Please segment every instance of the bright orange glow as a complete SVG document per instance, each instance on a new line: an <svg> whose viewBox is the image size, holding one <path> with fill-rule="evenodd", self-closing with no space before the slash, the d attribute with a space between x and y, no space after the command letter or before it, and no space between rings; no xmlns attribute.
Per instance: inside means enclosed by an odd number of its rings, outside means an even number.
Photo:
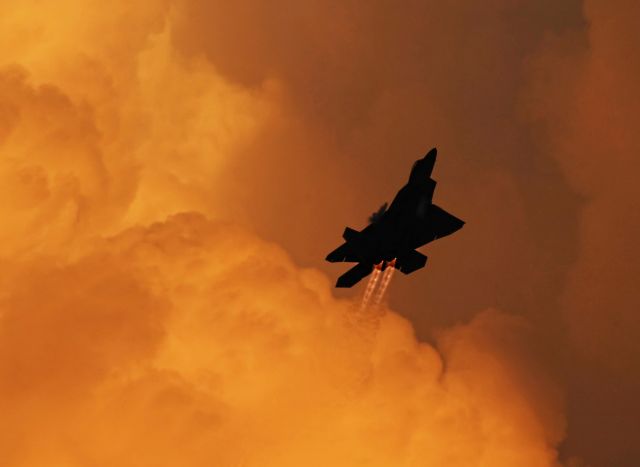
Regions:
<svg viewBox="0 0 640 467"><path fill-rule="evenodd" d="M374 305L380 305L390 284L393 274L395 270L395 259L389 262L383 274L381 283L375 295L374 300Z"/></svg>
<svg viewBox="0 0 640 467"><path fill-rule="evenodd" d="M382 261L380 264L375 265L373 270L368 280L363 296L361 304L361 308L364 309L369 305L369 302L376 287L380 278Z"/></svg>
<svg viewBox="0 0 640 467"><path fill-rule="evenodd" d="M365 131L383 134L380 114L395 120L405 109L392 107L399 95L411 109L414 89L390 85L368 108L371 118L357 114L369 91L365 85L358 96L337 85L335 102L324 102L315 92L333 73L354 71L351 51L363 46L347 10L331 11L331 34L311 28L306 41L323 50L317 65L292 37L279 45L293 49L292 58L262 54L260 33L249 26L228 44L219 45L216 28L199 30L188 6L207 2L168 0L98 2L94 0L24 0L0 3L0 45L0 87L0 465L9 467L326 466L558 467L558 447L566 435L562 393L530 350L537 331L525 320L493 309L479 310L474 319L440 331L432 344L417 341L411 323L384 305L371 309L334 296L330 280L318 270L298 267L286 250L256 233L253 224L271 222L275 231L297 228L286 216L256 220L242 208L266 199L283 211L289 200L277 190L258 192L264 179L283 177L278 143L261 153L269 129L287 130L289 152L299 158L320 139L322 158L303 160L286 184L307 183L310 174L343 185L326 189L337 197L348 192L328 157L335 139L347 138L311 125L305 120L335 119L361 150L378 143L366 141ZM587 380L591 361L630 353L632 338L617 340L614 328L603 341L598 321L604 319L588 293L601 293L606 304L619 295L606 293L621 283L634 291L637 262L622 267L623 279L611 273L605 286L600 271L611 272L600 245L609 234L599 220L609 215L608 226L622 219L619 198L636 200L631 183L616 185L622 166L601 178L600 157L572 160L607 138L584 138L583 133L620 133L618 151L631 160L638 141L623 125L639 114L617 94L621 110L601 126L605 92L587 92L609 78L626 90L628 81L608 75L627 61L606 60L599 48L573 96L559 85L557 100L581 115L552 115L562 129L553 144L556 160L578 191L596 199L586 210L583 252L564 299L571 343L585 359ZM454 196L485 199L487 207L506 200L502 208L480 215L512 220L504 230L509 246L487 235L486 248L461 250L457 259L502 252L517 259L536 257L537 250L527 247L529 228L517 181L492 166L479 178L474 167L462 167L481 181ZM435 90L433 111L417 124L421 139L427 128L455 141L459 132L442 123L456 112L441 112ZM394 272L395 259L383 273L377 265L365 293L365 303L380 304ZM383 83L390 64L380 63L365 42L367 66L353 74ZM191 43L209 32L221 63L213 63ZM536 57L537 71L556 68L554 51ZM243 53L252 49L266 76L256 78ZM481 286L469 279L468 290L449 285L451 293L481 296ZM624 258L637 230L629 229L617 255ZM457 55L428 49L419 53L459 62ZM525 284L534 273L504 269L499 280L522 274ZM612 32L594 25L592 35L606 44ZM620 374L632 374L632 358L617 360ZM535 117L553 107L539 98L532 107ZM550 95L545 79L530 93ZM390 47L412 62L412 48ZM315 75L307 93L295 87ZM506 147L528 138L506 135ZM480 113L481 105L464 104L465 111ZM310 109L300 110L293 101L304 98ZM296 234L297 246L315 239ZM308 225L317 217L313 209L306 209ZM636 318L619 311L623 324ZM278 59L287 72L272 71ZM586 309L594 320L579 321ZM591 1L589 14L601 14ZM458 14L445 18L458 25Z"/></svg>

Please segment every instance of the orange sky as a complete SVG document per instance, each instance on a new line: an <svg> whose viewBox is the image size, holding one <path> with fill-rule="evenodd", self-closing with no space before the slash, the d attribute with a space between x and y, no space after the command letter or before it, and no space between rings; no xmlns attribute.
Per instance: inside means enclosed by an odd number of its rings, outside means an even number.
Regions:
<svg viewBox="0 0 640 467"><path fill-rule="evenodd" d="M21 0L0 3L0 121L0 355L0 457L7 466L162 465L279 466L299 465L628 467L639 464L640 369L637 279L640 265L638 198L640 79L640 7L630 0L545 2L493 0L486 2L331 2L156 0L102 2ZM467 222L462 231L427 248L429 267L391 284L388 311L358 315L351 306L361 289L336 292L331 285L343 268L324 263L325 254L339 244L343 226L363 227L369 214L391 198L404 181L411 163L434 145L439 148L435 201Z"/></svg>

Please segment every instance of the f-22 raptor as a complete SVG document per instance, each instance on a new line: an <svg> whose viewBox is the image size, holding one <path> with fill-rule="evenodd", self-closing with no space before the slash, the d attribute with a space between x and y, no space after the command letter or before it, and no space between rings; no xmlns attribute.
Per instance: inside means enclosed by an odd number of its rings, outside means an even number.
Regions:
<svg viewBox="0 0 640 467"><path fill-rule="evenodd" d="M346 226L343 235L345 242L325 257L328 262L355 262L359 263L337 279L336 287L346 288L351 287L372 272L374 268L382 270L388 267L394 267L405 274L409 274L425 266L428 257L415 250L433 241L451 234L462 228L464 222L432 203L436 182L430 177L436 160L437 148L432 148L425 157L414 162L407 184L400 189L388 209L386 203L370 217L370 224L360 232Z"/></svg>

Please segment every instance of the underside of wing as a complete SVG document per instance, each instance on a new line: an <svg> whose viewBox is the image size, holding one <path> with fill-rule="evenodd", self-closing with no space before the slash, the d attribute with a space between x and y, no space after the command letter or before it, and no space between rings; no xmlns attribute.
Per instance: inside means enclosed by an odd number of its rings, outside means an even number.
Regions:
<svg viewBox="0 0 640 467"><path fill-rule="evenodd" d="M432 204L429 211L429 218L433 226L433 231L435 235L435 238L440 238L451 234L460 229L464 225L464 221L461 220L434 204Z"/></svg>
<svg viewBox="0 0 640 467"><path fill-rule="evenodd" d="M435 240L449 235L462 228L464 222L433 203L429 207L428 212L424 219L420 220L413 235L414 240L412 243L415 248L419 247Z"/></svg>

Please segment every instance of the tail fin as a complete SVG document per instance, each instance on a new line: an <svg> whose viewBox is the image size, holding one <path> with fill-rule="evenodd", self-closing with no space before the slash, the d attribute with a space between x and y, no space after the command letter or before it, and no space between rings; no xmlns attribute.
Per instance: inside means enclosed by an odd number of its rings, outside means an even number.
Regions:
<svg viewBox="0 0 640 467"><path fill-rule="evenodd" d="M422 182L430 178L432 172L436 161L437 149L433 148L423 158L416 161L413 166L409 179L409 183Z"/></svg>

